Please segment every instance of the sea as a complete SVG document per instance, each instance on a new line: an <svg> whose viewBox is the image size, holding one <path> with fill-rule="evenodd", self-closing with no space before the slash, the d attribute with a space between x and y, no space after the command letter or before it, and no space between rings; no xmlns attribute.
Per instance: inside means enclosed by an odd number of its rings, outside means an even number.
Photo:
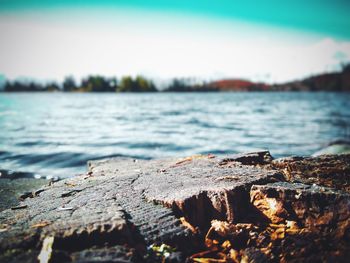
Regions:
<svg viewBox="0 0 350 263"><path fill-rule="evenodd" d="M275 158L293 155L308 156L321 149L330 142L339 139L350 139L350 93L267 92L261 93L248 92L216 93L81 93L7 93L1 92L0 97L0 171L8 176L15 175L39 178L65 178L86 172L86 164L88 160L102 159L113 157L126 157L146 159L190 156L196 154L227 155L268 149Z"/></svg>

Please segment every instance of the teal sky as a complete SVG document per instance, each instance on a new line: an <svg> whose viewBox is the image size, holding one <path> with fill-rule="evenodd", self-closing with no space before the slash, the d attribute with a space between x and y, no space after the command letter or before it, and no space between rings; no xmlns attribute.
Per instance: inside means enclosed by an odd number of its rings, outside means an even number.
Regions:
<svg viewBox="0 0 350 263"><path fill-rule="evenodd" d="M2 12L14 12L44 9L71 8L98 8L123 7L136 8L148 10L170 12L177 12L226 19L234 19L277 26L329 35L343 39L350 39L350 21L349 17L350 7L350 1L346 0L294 0L290 1L272 0L247 0L243 1L225 0L178 0L174 1L162 0L116 0L112 1L94 0L75 1L67 0L54 1L42 0L0 0L0 8Z"/></svg>
<svg viewBox="0 0 350 263"><path fill-rule="evenodd" d="M350 0L295 0L291 1L271 0L247 0L243 1L225 0L117 0L113 1L93 0L76 1L68 0L53 1L37 0L0 0L0 73L8 78L31 77L47 80L61 80L67 75L73 75L79 79L89 74L100 74L108 76L135 75L140 74L159 79L168 79L174 77L197 77L201 79L212 79L236 77L273 83L293 80L319 73L339 70L341 63L350 62Z"/></svg>

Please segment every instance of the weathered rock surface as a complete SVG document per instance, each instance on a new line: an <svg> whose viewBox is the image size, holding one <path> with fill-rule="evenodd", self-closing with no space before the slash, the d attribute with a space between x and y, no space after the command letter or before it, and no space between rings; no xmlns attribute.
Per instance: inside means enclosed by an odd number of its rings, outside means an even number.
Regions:
<svg viewBox="0 0 350 263"><path fill-rule="evenodd" d="M346 262L350 254L350 196L348 193L316 185L307 185L299 183L280 182L264 185L255 185L250 189L251 203L269 219L271 223L265 226L260 224L258 229L255 233L255 238L250 239L254 248L260 248L260 251L264 251L270 261L275 260L285 262Z"/></svg>
<svg viewBox="0 0 350 263"><path fill-rule="evenodd" d="M318 250L322 253L306 253L307 256L299 254L298 258L305 260L334 262L343 261L349 256L350 240L350 194L324 187L315 185L308 185L297 183L275 183L262 186L253 186L251 190L251 202L270 219L274 223L289 225L294 224L300 228L306 229L305 233L299 234L299 238L293 237L289 242L287 238L283 239L284 242L280 248L289 254L298 248L299 251L309 249ZM306 240L314 244L314 248L304 241ZM296 240L295 244L291 244L292 240ZM294 258L290 256L290 260Z"/></svg>
<svg viewBox="0 0 350 263"><path fill-rule="evenodd" d="M219 158L212 156L194 156L178 160L149 160L115 159L88 162L88 174L57 182L43 188L35 194L22 196L23 201L18 206L0 212L0 262L38 262L38 255L49 255L51 262L151 262L160 261L170 255L178 262L205 247L205 243L200 241L215 220L225 221L228 227L219 238L231 240L230 246L226 243L225 249L218 248L214 240L211 244L216 246L213 253L221 250L229 255L227 259L265 261L291 260L294 252L297 259L315 260L318 246L305 250L302 255L295 252L303 248L303 239L331 241L331 245L326 250L329 255L317 259L328 259L335 255L337 260L344 258L350 247L349 227L350 205L348 190L350 171L350 155L273 160L267 151ZM285 224L284 230L279 230L271 237L270 223ZM291 223L308 231L288 232ZM47 248L46 240L53 240L52 244ZM150 251L150 245L157 245Z"/></svg>
<svg viewBox="0 0 350 263"><path fill-rule="evenodd" d="M226 220L232 222L242 220L249 214L250 205L249 196L249 189L254 184L263 184L280 180L284 177L278 171L268 170L252 166L245 165L235 162L222 163L214 158L193 158L190 160L184 160L177 164L171 163L156 172L151 172L140 178L135 185L136 188L143 191L146 199L163 205L170 208L179 216L183 216L192 224L201 228L208 227L212 219Z"/></svg>
<svg viewBox="0 0 350 263"><path fill-rule="evenodd" d="M345 238L350 240L350 194L341 192L327 188L314 185L308 185L297 183L280 182L266 185L254 185L251 189L250 194L252 204L256 207L274 223L284 223L287 221L295 221L301 227L306 227L314 231L321 232L326 229L330 234L335 235L339 239Z"/></svg>
<svg viewBox="0 0 350 263"><path fill-rule="evenodd" d="M22 178L14 179L10 179L5 177L1 175L0 178L0 211L19 205L21 195L27 195L34 194L40 187L45 185L49 183L49 181L44 179Z"/></svg>
<svg viewBox="0 0 350 263"><path fill-rule="evenodd" d="M307 184L317 184L317 185L329 187L345 191L350 192L350 182L349 178L350 170L350 161L349 154L343 154L339 155L326 155L315 157L292 157L279 159L271 161L271 166L282 171L289 182L299 182Z"/></svg>
<svg viewBox="0 0 350 263"><path fill-rule="evenodd" d="M129 261L143 261L142 257L146 252L146 246L153 243L182 244L190 241L190 231L181 225L179 220L174 216L171 210L145 201L143 193L133 188L133 184L140 176L141 162L136 163L131 160L114 161L120 164L121 171L113 174L93 172L67 180L57 182L46 188L40 194L33 198L27 198L21 204L23 208L15 210L5 210L0 215L1 228L0 239L0 261L13 262L25 261L34 262L39 254L43 240L49 236L54 236L54 259L60 260L86 261L86 257L92 257L107 261L112 257L114 262ZM30 254L23 257L24 250L31 250Z"/></svg>

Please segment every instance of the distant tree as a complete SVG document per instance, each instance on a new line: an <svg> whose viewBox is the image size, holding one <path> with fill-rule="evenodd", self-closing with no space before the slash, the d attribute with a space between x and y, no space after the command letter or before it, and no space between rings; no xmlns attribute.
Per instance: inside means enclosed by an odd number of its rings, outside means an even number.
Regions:
<svg viewBox="0 0 350 263"><path fill-rule="evenodd" d="M101 76L90 76L82 80L81 88L79 88L83 91L92 92L111 92L115 91L115 87L112 86L110 80L105 78Z"/></svg>
<svg viewBox="0 0 350 263"><path fill-rule="evenodd" d="M76 91L77 90L77 86L75 81L73 77L72 76L69 76L65 77L65 78L63 82L63 91L68 92L72 91Z"/></svg>
<svg viewBox="0 0 350 263"><path fill-rule="evenodd" d="M121 80L116 90L118 92L156 92L157 90L153 82L141 76L137 76L134 80L133 78L129 76L124 76Z"/></svg>
<svg viewBox="0 0 350 263"><path fill-rule="evenodd" d="M174 78L170 84L164 91L169 92L177 92L190 91L193 89L190 87L191 86L187 84L185 79L182 79Z"/></svg>
<svg viewBox="0 0 350 263"><path fill-rule="evenodd" d="M9 92L36 92L45 91L45 87L42 85L38 83L31 81L18 81L18 80L13 82L7 81L5 84L4 91Z"/></svg>
<svg viewBox="0 0 350 263"><path fill-rule="evenodd" d="M32 81L32 82L29 83L29 90L32 91L45 91L45 89L44 85L37 83Z"/></svg>
<svg viewBox="0 0 350 263"><path fill-rule="evenodd" d="M137 76L135 82L135 87L136 87L138 92L156 92L157 90L153 82L141 76Z"/></svg>
<svg viewBox="0 0 350 263"><path fill-rule="evenodd" d="M56 91L60 91L59 85L57 83L53 82L49 83L44 87L45 92L46 91L52 92Z"/></svg>
<svg viewBox="0 0 350 263"><path fill-rule="evenodd" d="M127 76L124 77L123 76L118 86L116 91L119 92L130 92L134 91L135 87L135 84L132 78L133 77Z"/></svg>
<svg viewBox="0 0 350 263"><path fill-rule="evenodd" d="M14 85L9 81L6 81L4 85L4 91L8 92L15 91L14 89Z"/></svg>
<svg viewBox="0 0 350 263"><path fill-rule="evenodd" d="M209 92L218 91L218 89L217 88L212 86L207 83L203 82L199 82L198 80L189 78L174 78L168 86L164 91L167 92Z"/></svg>

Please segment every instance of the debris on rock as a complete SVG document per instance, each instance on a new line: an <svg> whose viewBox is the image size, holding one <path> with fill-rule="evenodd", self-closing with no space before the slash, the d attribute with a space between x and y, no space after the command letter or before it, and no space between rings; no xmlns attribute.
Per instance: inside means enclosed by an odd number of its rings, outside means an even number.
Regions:
<svg viewBox="0 0 350 263"><path fill-rule="evenodd" d="M220 161L219 164L222 165L226 165L233 162L238 162L244 165L260 165L269 164L273 159L273 157L271 156L269 151L261 151L259 152L245 153L233 155L225 158Z"/></svg>

